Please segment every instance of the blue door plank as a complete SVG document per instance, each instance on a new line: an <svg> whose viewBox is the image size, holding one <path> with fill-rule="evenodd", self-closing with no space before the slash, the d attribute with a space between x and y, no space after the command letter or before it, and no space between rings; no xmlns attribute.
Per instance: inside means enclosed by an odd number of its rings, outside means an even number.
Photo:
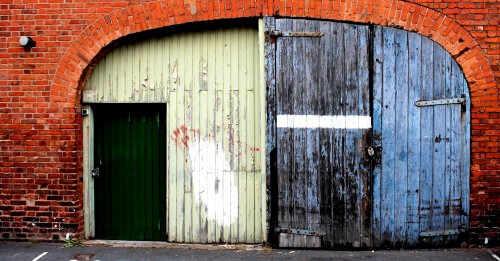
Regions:
<svg viewBox="0 0 500 261"><path fill-rule="evenodd" d="M434 146L433 167L433 176L432 180L433 188L432 211L432 229L436 231L444 228L445 185L446 157L446 131L445 127L446 115L446 105L439 105L437 106L433 106L434 112L433 122L434 130L433 142ZM437 43L433 43L433 68L434 72L433 83L433 99L445 99L445 65L444 54ZM439 243L443 239L440 237L432 237L432 243L435 244Z"/></svg>
<svg viewBox="0 0 500 261"><path fill-rule="evenodd" d="M333 231L332 204L332 193L333 167L332 160L334 153L333 131L329 129L319 129L319 155L318 163L320 168L318 172L319 176L318 184L320 225L319 231L323 231L328 235L332 235ZM334 111L334 104L339 104L334 100L338 97L331 81L333 78L334 70L333 66L319 66L318 70L319 74L318 84L318 91L320 95L318 95L318 113L322 115L327 115ZM320 54L317 58L320 64L328 64L334 52L334 46L335 36L331 33L334 25L331 22L321 21L319 31L324 32L329 32L322 37L326 38L320 42Z"/></svg>
<svg viewBox="0 0 500 261"><path fill-rule="evenodd" d="M420 109L421 115L421 132L420 136L421 148L421 161L420 184L420 231L431 231L432 209L432 188L433 184L432 180L433 166L433 127L431 123L433 122L433 107L423 107ZM433 82L432 78L433 72L433 47L432 42L426 41L422 41L422 79L421 100L431 100L433 97Z"/></svg>
<svg viewBox="0 0 500 261"><path fill-rule="evenodd" d="M345 228L345 206L346 202L345 193L345 181L343 165L343 150L345 142L344 132L346 131L342 129L333 129L332 160L333 171L332 190L332 197L333 205L332 209L333 229L333 244L341 245L345 245L346 241ZM345 86L345 76L344 61L345 57L344 48L345 39L343 25L340 23L334 23L332 26L332 33L334 36L332 59L333 66L332 85L335 92L332 102L334 106L333 108L332 115L345 115L345 109L342 105L345 98L344 90Z"/></svg>
<svg viewBox="0 0 500 261"><path fill-rule="evenodd" d="M414 34L408 34L409 64L409 85L408 108L408 172L407 182L408 186L407 207L407 221L406 240L408 245L415 245L418 243L419 223L419 202L420 164L421 166L420 157L420 121L421 123L420 112L421 109L413 104L420 99L422 86L421 77L422 58L421 51L421 36Z"/></svg>
<svg viewBox="0 0 500 261"><path fill-rule="evenodd" d="M359 155L363 155L358 164L360 171L358 202L358 212L361 216L360 221L360 227L361 231L360 240L360 244L364 247L372 245L371 238L371 197L372 193L371 186L371 173L369 162L369 156L365 152L365 147L371 143L371 136L368 130L358 130L358 136L359 144L357 150ZM366 26L358 26L357 31L358 29L357 75L358 95L358 115L363 116L371 116L370 105L370 95L371 91L370 80L370 71L369 60L371 59L369 50L370 46L370 28Z"/></svg>
<svg viewBox="0 0 500 261"><path fill-rule="evenodd" d="M459 106L458 104L452 112L452 121L458 126L453 126L452 138L453 142L452 147L452 161L451 168L453 177L452 181L454 185L451 191L450 196L452 203L451 205L453 214L451 224L454 228L458 227L462 227L462 224L468 225L468 223L462 223L462 217L467 216L468 186L469 175L467 175L469 170L469 161L463 159L468 159L469 145L465 142L469 137L469 133L467 129L469 125L465 123L468 118L467 115L471 111L467 107L465 112L462 112L460 104ZM452 60L451 63L451 83L455 97L459 97L464 94L466 98L468 104L469 102L467 85L462 72L457 63Z"/></svg>
<svg viewBox="0 0 500 261"><path fill-rule="evenodd" d="M462 112L461 117L461 121L460 123L462 132L461 139L461 173L460 177L461 189L461 207L462 211L461 216L461 220L460 224L462 228L468 228L469 224L469 209L470 175L469 173L470 169L470 135L471 131L470 127L471 111L471 101L467 82L462 72L457 63L454 63L453 70L457 72L457 75L462 75L462 79L456 79L458 87L465 94L466 98L466 105L465 112Z"/></svg>
<svg viewBox="0 0 500 261"><path fill-rule="evenodd" d="M293 177L292 166L293 162L292 157L292 151L289 149L293 147L292 133L293 129L277 128L277 154L279 155L278 174L278 182L280 191L278 195L278 224L282 227L290 227L291 218L290 211L287 210L292 204L292 197L290 193L290 181ZM293 114L293 105L289 102L293 93L289 91L287 87L293 82L293 72L291 71L288 73L276 74L276 107L277 115L286 114ZM276 41L276 68L284 68L288 71L293 58L292 41L288 38L281 38ZM276 30L287 30L287 25L286 20L276 20Z"/></svg>
<svg viewBox="0 0 500 261"><path fill-rule="evenodd" d="M356 208L359 206L358 197L359 171L358 167L359 157L356 148L359 141L357 133L358 129L346 129L345 134L344 163L343 163L345 178L345 195L346 199L345 210L345 221L346 241L359 244L360 236L358 233L360 230L360 216L354 214L358 213ZM358 115L357 60L358 43L357 34L357 25L349 24L344 24L345 45L345 58L344 62L345 70L345 87L344 91L345 97L345 115ZM350 178L346 175L352 175Z"/></svg>
<svg viewBox="0 0 500 261"><path fill-rule="evenodd" d="M392 244L394 238L395 212L395 168L396 134L395 95L395 72L396 68L395 59L395 29L391 28L384 28L383 35L384 43L383 50L384 54L383 73L383 89L382 124L382 142L383 146L382 157L382 172L381 189L382 193L381 198L382 204L381 225L382 236L381 240Z"/></svg>
<svg viewBox="0 0 500 261"><path fill-rule="evenodd" d="M306 190L305 186L306 182L306 172L304 159L306 158L306 134L307 130L302 128L293 130L293 160L292 175L294 175L294 181L291 187L294 187L294 192L292 228L304 228L306 225ZM304 38L297 38L293 40L293 57L294 57L291 70L294 76L294 80L293 87L287 88L290 92L293 88L293 95L291 100L293 103L293 115L304 115L305 113L304 93L305 89L305 82L304 78L305 72L305 49ZM305 31L305 27L303 21L299 20L292 20L292 31Z"/></svg>
<svg viewBox="0 0 500 261"><path fill-rule="evenodd" d="M446 134L445 145L446 158L445 169L444 200L444 224L443 229L453 229L458 227L458 222L460 215L460 203L458 200L458 208L454 207L455 202L454 198L458 198L460 183L456 181L458 180L460 171L459 167L460 157L460 123L460 114L456 115L460 110L460 104L451 104L453 105L444 106L446 118L445 121L446 126L445 127ZM453 82L454 78L452 72L452 57L445 54L444 60L445 66L445 82L444 86L445 96L447 99L460 97L460 94L458 94ZM443 237L445 244L458 238L457 234Z"/></svg>
<svg viewBox="0 0 500 261"><path fill-rule="evenodd" d="M306 128L306 141L304 145L306 152L305 162L307 175L304 175L306 180L305 184L306 186L305 192L306 206L306 228L315 231L319 231L320 215L319 211L318 190L319 153L319 135L320 129L316 128ZM321 49L317 48L320 43L320 38L304 38L304 74L304 107L306 115L317 115L319 112L319 89L318 68L321 67L318 60ZM319 22L315 21L304 21L305 31L319 31Z"/></svg>
<svg viewBox="0 0 500 261"><path fill-rule="evenodd" d="M375 27L373 33L373 58L372 56L373 70L372 74L373 80L373 98L372 105L373 109L372 116L373 147L380 147L382 144L381 135L382 137L382 103L383 93L382 89L383 83L383 65L384 61L383 48L383 32L382 27ZM382 223L381 218L381 193L382 189L381 184L381 179L382 175L380 162L375 159L372 172L373 187L372 189L373 193L372 202L372 240L374 246L380 246L382 242L381 237L381 227Z"/></svg>
<svg viewBox="0 0 500 261"><path fill-rule="evenodd" d="M395 146L394 171L395 175L394 179L395 181L394 202L394 237L393 244L398 245L406 240L407 202L408 186L407 182L408 172L408 107L411 106L408 101L408 49L407 32L402 30L397 30L395 36L396 67L395 74L395 102L394 106L395 116Z"/></svg>

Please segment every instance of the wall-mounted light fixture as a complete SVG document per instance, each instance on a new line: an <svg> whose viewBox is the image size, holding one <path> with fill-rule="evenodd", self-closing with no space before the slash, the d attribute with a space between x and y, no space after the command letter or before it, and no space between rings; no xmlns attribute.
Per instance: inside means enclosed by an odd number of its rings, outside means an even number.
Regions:
<svg viewBox="0 0 500 261"><path fill-rule="evenodd" d="M30 37L25 36L21 36L19 40L20 45L24 47L25 48L30 48L35 46L36 44L36 42Z"/></svg>

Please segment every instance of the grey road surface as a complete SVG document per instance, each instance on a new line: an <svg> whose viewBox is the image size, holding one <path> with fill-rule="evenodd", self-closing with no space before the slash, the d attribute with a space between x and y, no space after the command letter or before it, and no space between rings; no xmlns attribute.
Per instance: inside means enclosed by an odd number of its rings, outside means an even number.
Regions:
<svg viewBox="0 0 500 261"><path fill-rule="evenodd" d="M155 245L146 247L142 244L109 244L105 245L93 243L83 246L65 247L63 243L2 242L0 243L0 260L55 261L93 260L106 261L165 260L247 260L251 261L262 260L409 260L444 260L455 261L462 260L485 261L500 261L500 248L435 249L423 250L382 250L350 251L302 250L296 249L275 249L253 246L228 246L224 245L218 246L188 245Z"/></svg>

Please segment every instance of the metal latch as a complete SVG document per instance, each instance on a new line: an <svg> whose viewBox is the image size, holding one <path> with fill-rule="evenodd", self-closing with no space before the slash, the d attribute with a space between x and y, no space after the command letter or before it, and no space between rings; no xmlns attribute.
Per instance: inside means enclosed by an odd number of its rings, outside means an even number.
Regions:
<svg viewBox="0 0 500 261"><path fill-rule="evenodd" d="M279 233L296 234L300 235L317 236L324 236L327 234L324 232L316 231L299 229L283 228L277 228L276 227L275 232Z"/></svg>
<svg viewBox="0 0 500 261"><path fill-rule="evenodd" d="M462 111L465 111L466 101L465 95L463 93L461 97L461 98L440 99L434 100L420 100L414 103L418 107L432 106L439 105L457 104L461 104L462 106Z"/></svg>
<svg viewBox="0 0 500 261"><path fill-rule="evenodd" d="M99 165L95 168L91 170L91 174L93 178L99 178L100 176L100 169L102 166L102 158L100 158L99 163Z"/></svg>
<svg viewBox="0 0 500 261"><path fill-rule="evenodd" d="M420 232L419 235L421 237L428 237L439 236L458 235L462 232L466 232L459 229L450 229L448 230L434 231Z"/></svg>
<svg viewBox="0 0 500 261"><path fill-rule="evenodd" d="M381 163L382 153L382 146L368 146L366 147L365 148L366 154L373 160L375 164L379 164Z"/></svg>
<svg viewBox="0 0 500 261"><path fill-rule="evenodd" d="M271 37L322 37L324 33L316 31L314 32L306 32L288 31L271 31L269 32Z"/></svg>

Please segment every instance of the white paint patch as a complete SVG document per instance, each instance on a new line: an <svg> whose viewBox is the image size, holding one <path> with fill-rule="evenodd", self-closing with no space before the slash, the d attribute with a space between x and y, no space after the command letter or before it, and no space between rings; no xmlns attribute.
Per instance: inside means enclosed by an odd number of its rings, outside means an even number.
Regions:
<svg viewBox="0 0 500 261"><path fill-rule="evenodd" d="M213 221L222 226L229 226L235 221L238 216L238 188L235 182L235 174L231 170L226 158L226 154L221 143L204 139L201 139L190 142L188 152L191 163L192 175L192 191L194 199L200 206L204 206L208 220Z"/></svg>
<svg viewBox="0 0 500 261"><path fill-rule="evenodd" d="M41 254L31 261L37 261L38 260L47 254L49 252L45 252Z"/></svg>
<svg viewBox="0 0 500 261"><path fill-rule="evenodd" d="M278 115L277 120L277 128L319 128L342 129L367 129L371 128L371 116L343 115L325 116L317 115Z"/></svg>

